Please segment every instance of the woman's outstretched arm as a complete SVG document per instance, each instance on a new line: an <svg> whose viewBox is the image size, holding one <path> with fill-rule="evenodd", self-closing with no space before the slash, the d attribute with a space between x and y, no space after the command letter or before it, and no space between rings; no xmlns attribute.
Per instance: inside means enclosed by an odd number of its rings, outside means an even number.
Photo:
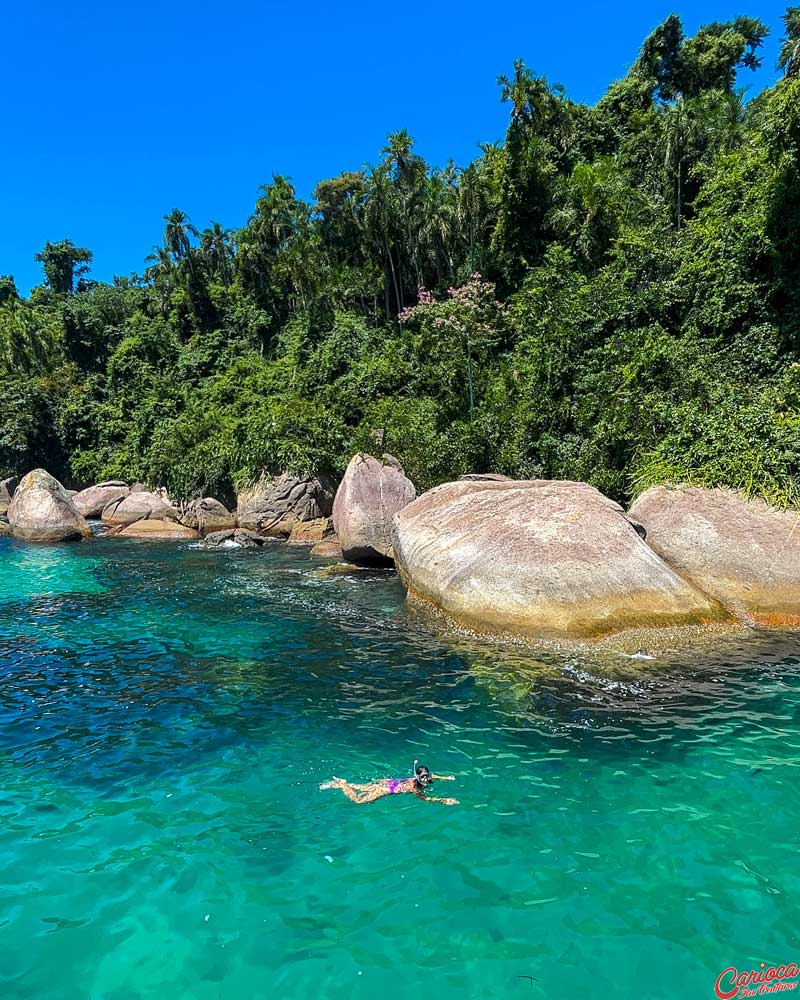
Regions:
<svg viewBox="0 0 800 1000"><path fill-rule="evenodd" d="M435 780L456 780L454 775L445 776L436 774L431 774L431 778Z"/></svg>
<svg viewBox="0 0 800 1000"><path fill-rule="evenodd" d="M450 806L457 804L459 804L458 800L454 798L440 798L428 796L420 796L424 801L429 802L433 802L443 804Z"/></svg>

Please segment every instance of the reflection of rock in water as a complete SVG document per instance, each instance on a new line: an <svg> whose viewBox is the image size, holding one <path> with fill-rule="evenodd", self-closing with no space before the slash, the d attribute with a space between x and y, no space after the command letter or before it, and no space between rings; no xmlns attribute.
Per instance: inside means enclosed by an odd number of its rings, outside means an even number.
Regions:
<svg viewBox="0 0 800 1000"><path fill-rule="evenodd" d="M724 713L746 719L751 711L753 681L757 680L765 698L771 698L787 673L794 674L800 665L796 635L751 631L742 636L720 640L712 647L643 660L595 648L579 651L540 650L537 656L522 650L491 646L459 638L451 641L476 683L490 698L500 712L510 716L511 724L549 730L566 728L593 732L596 738L612 743L626 739L635 731L649 730L654 742L695 734L702 729L707 716Z"/></svg>

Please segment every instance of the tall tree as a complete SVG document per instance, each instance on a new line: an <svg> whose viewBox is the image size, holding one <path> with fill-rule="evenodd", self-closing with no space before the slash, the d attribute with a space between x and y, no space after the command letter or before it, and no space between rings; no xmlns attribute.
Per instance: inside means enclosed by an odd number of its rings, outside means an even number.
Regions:
<svg viewBox="0 0 800 1000"><path fill-rule="evenodd" d="M89 265L94 257L90 250L75 246L69 238L54 243L47 241L42 251L36 254L34 259L42 264L47 284L56 294L69 295L75 291L76 281L80 281L89 271Z"/></svg>
<svg viewBox="0 0 800 1000"><path fill-rule="evenodd" d="M800 70L800 6L789 6L783 16L783 20L786 34L782 41L777 64L777 68L784 72L787 76L795 76Z"/></svg>
<svg viewBox="0 0 800 1000"><path fill-rule="evenodd" d="M188 257L191 249L191 237L197 238L198 232L187 215L182 211L176 208L163 218L166 224L164 232L164 245L175 261L178 262Z"/></svg>

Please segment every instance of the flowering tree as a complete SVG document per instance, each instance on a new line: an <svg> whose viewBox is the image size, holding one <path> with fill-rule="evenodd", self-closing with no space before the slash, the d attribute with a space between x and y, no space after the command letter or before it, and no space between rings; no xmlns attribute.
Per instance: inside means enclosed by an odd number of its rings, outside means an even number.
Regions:
<svg viewBox="0 0 800 1000"><path fill-rule="evenodd" d="M448 288L446 300L436 302L430 292L422 286L418 291L418 303L414 306L403 309L398 318L403 327L417 334L419 352L427 355L426 359L438 364L442 387L452 380L447 377L448 368L456 378L459 371L465 371L468 394L470 420L474 418L475 402L475 388L474 369L488 359L502 339L505 325L505 306L495 298L495 283L484 281L476 271L463 286Z"/></svg>

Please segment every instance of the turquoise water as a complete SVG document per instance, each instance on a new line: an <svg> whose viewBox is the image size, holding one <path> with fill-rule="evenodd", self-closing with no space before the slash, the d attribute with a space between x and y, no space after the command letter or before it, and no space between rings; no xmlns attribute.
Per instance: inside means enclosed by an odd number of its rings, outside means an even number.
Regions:
<svg viewBox="0 0 800 1000"><path fill-rule="evenodd" d="M670 664L619 659L615 669L574 655L535 661L446 642L406 611L398 582L388 574L325 577L303 552L277 544L266 552L205 552L191 546L102 540L80 545L27 547L0 538L0 900L0 995L5 1000L291 998L531 997L712 998L715 978L728 965L744 969L798 960L798 749L800 745L800 644L788 637L750 637L696 660ZM401 796L360 807L317 785L333 773L357 780L408 773L415 757L459 780L435 789L462 802L452 809Z"/></svg>

